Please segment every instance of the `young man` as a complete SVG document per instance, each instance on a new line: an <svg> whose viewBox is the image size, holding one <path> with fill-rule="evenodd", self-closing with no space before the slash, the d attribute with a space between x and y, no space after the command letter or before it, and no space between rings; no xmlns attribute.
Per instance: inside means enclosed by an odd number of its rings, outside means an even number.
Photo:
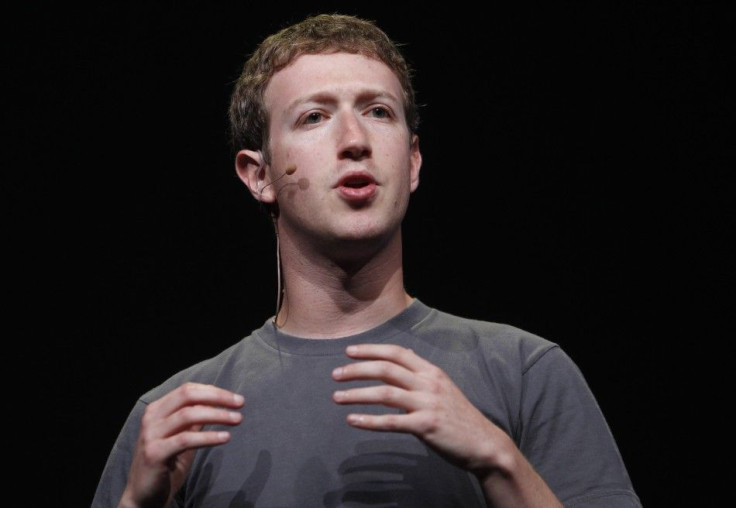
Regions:
<svg viewBox="0 0 736 508"><path fill-rule="evenodd" d="M238 176L272 215L279 245L279 296L275 316L252 334L215 357L184 370L140 398L121 431L104 470L92 506L128 506L463 506L557 506L634 507L640 504L603 415L577 367L557 345L511 326L459 318L429 307L407 293L403 285L401 225L412 193L417 187L422 159L416 132L418 119L408 66L394 44L373 23L341 14L310 17L267 38L247 62L232 96L231 113Z"/></svg>

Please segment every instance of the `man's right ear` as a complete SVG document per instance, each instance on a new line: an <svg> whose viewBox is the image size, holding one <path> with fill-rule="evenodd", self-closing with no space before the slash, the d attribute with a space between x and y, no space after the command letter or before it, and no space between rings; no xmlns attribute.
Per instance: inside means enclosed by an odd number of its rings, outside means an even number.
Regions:
<svg viewBox="0 0 736 508"><path fill-rule="evenodd" d="M235 163L236 171L240 179L248 188L255 199L259 201L270 202L270 195L265 195L260 192L265 187L266 171L266 163L262 151L245 150L241 150L236 154Z"/></svg>

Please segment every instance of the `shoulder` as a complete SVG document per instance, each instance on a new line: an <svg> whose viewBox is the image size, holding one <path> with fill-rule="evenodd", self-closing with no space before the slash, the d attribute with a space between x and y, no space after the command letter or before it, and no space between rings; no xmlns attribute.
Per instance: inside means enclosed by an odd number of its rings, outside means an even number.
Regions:
<svg viewBox="0 0 736 508"><path fill-rule="evenodd" d="M227 388L233 372L237 370L236 365L257 340L255 333L246 337L212 357L203 360L179 371L167 378L162 383L143 394L140 398L140 402L147 404L156 400L184 383L190 382L215 385Z"/></svg>
<svg viewBox="0 0 736 508"><path fill-rule="evenodd" d="M487 359L516 363L523 371L530 368L545 356L563 355L558 343L511 324L464 317L430 307L423 319L413 327L412 334L429 347L441 349L447 351L479 353Z"/></svg>

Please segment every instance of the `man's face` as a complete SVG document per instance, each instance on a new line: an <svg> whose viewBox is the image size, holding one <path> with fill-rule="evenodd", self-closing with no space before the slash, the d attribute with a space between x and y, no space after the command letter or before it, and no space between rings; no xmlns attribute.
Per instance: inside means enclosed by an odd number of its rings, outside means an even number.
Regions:
<svg viewBox="0 0 736 508"><path fill-rule="evenodd" d="M264 99L270 120L269 133L271 157L270 178L275 180L292 164L298 168L292 176L275 185L280 209L279 235L289 235L296 245L307 241L314 246L333 247L348 244L353 240L364 241L385 240L399 233L411 192L417 188L421 158L416 137L412 138L405 121L400 83L389 67L377 60L355 54L335 53L302 56L273 76L265 91Z"/></svg>

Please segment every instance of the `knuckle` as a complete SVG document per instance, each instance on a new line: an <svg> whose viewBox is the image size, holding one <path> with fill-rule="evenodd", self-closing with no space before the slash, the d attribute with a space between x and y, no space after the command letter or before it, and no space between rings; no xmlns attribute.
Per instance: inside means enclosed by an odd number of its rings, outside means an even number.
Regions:
<svg viewBox="0 0 736 508"><path fill-rule="evenodd" d="M186 382L181 386L181 390L184 396L188 398L192 396L196 393L197 389L196 385L192 382Z"/></svg>
<svg viewBox="0 0 736 508"><path fill-rule="evenodd" d="M187 440L186 433L182 432L172 436L172 438L171 439L177 449L183 449L187 444Z"/></svg>
<svg viewBox="0 0 736 508"><path fill-rule="evenodd" d="M399 426L399 421L397 415L391 414L385 416L385 425L388 430L397 430Z"/></svg>
<svg viewBox="0 0 736 508"><path fill-rule="evenodd" d="M440 381L444 379L445 375L444 371L436 365L432 365L428 367L428 373L431 378L439 382Z"/></svg>
<svg viewBox="0 0 736 508"><path fill-rule="evenodd" d="M378 373L381 377L385 377L390 374L391 367L389 363L387 362L380 362L378 365Z"/></svg>
<svg viewBox="0 0 736 508"><path fill-rule="evenodd" d="M442 402L441 400L437 398L432 398L428 403L428 409L430 409L432 415L436 415L442 408L443 407Z"/></svg>
<svg viewBox="0 0 736 508"><path fill-rule="evenodd" d="M428 390L433 394L438 394L441 392L441 388L442 384L439 379L433 377L428 379Z"/></svg>
<svg viewBox="0 0 736 508"><path fill-rule="evenodd" d="M392 387L388 386L382 386L379 390L379 394L380 398L387 402L391 402L396 400L396 392Z"/></svg>
<svg viewBox="0 0 736 508"><path fill-rule="evenodd" d="M441 424L439 416L435 414L431 414L428 420L428 430L433 433L439 429Z"/></svg>
<svg viewBox="0 0 736 508"><path fill-rule="evenodd" d="M141 419L141 427L146 428L151 425L152 425L155 418L153 414L154 410L155 409L150 406L146 408Z"/></svg>
<svg viewBox="0 0 736 508"><path fill-rule="evenodd" d="M188 406L181 409L178 413L178 419L182 422L192 422L196 420L197 415L199 412L198 408L194 406Z"/></svg>
<svg viewBox="0 0 736 508"><path fill-rule="evenodd" d="M422 433L426 435L435 433L439 427L440 423L438 416L435 414L426 414L421 422Z"/></svg>
<svg viewBox="0 0 736 508"><path fill-rule="evenodd" d="M151 465L156 463L159 457L158 448L155 444L149 443L142 447L141 453L143 461L147 464Z"/></svg>

